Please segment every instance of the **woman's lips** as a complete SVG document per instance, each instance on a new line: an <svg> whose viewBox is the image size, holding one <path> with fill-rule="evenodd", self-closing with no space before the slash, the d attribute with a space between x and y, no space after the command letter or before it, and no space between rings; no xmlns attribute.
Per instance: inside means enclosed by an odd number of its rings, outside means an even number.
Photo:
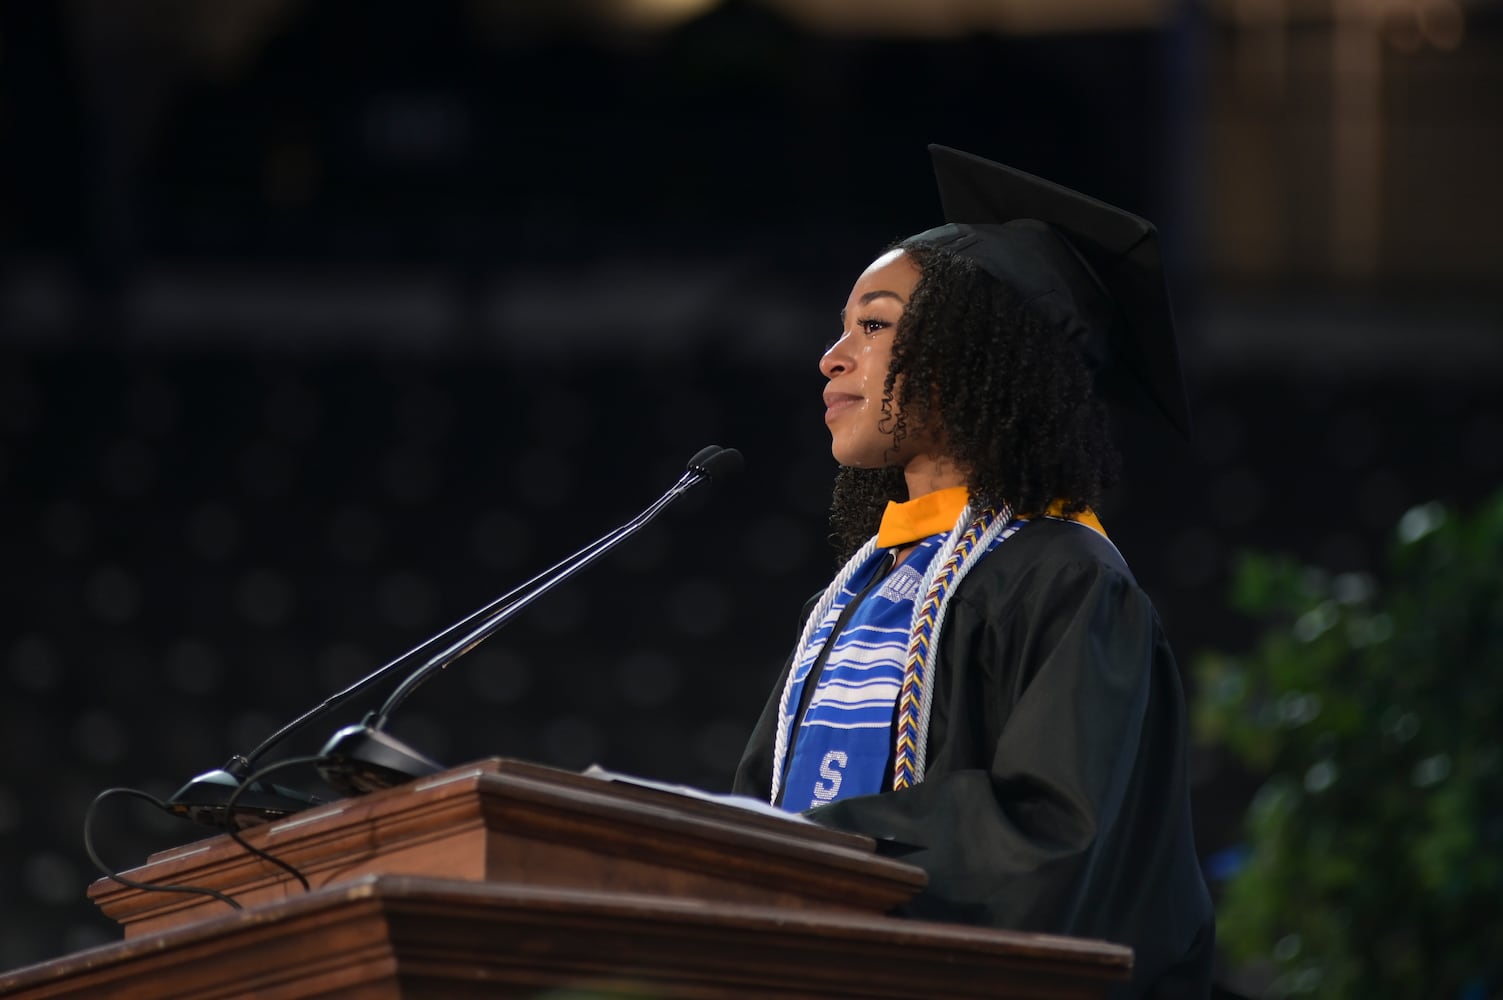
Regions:
<svg viewBox="0 0 1503 1000"><path fill-rule="evenodd" d="M855 406L863 401L862 397L855 395L843 393L826 393L823 398L826 405L825 419L827 423L846 410Z"/></svg>

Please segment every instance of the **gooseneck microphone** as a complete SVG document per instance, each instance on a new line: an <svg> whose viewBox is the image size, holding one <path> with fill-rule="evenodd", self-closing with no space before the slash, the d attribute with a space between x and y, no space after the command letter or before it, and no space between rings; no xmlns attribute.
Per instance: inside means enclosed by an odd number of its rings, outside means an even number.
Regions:
<svg viewBox="0 0 1503 1000"><path fill-rule="evenodd" d="M370 713L362 723L339 730L323 748L318 768L325 781L343 793L356 794L384 788L439 771L442 766L383 731L392 713L425 681L480 644L525 607L647 525L669 505L701 482L729 477L740 471L745 461L738 450L709 445L688 461L685 472L671 488L634 518L590 544L523 586L529 588L514 598L495 602L476 626L430 656L395 689L378 711Z"/></svg>
<svg viewBox="0 0 1503 1000"><path fill-rule="evenodd" d="M700 482L731 476L745 464L738 450L711 445L695 454L674 486L633 520L545 570L320 703L268 737L249 754L232 756L223 768L197 775L164 803L170 812L210 826L273 820L318 804L318 800L292 789L260 782L240 788L264 754L301 729L423 657L423 662L365 724L344 728L323 749L332 759L321 770L334 788L348 792L383 787L440 769L439 765L400 744L381 730L390 714L425 678L472 649L533 600L644 526L669 504ZM233 818L227 807L233 798L235 806Z"/></svg>

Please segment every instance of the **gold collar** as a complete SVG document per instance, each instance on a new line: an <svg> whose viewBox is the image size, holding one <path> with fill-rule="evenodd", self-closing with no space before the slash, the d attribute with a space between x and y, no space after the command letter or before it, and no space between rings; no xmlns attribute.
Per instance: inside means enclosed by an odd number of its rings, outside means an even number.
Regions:
<svg viewBox="0 0 1503 1000"><path fill-rule="evenodd" d="M882 548L901 547L938 533L951 531L968 502L968 490L963 485L935 491L905 502L889 502L882 518L877 537L877 547ZM1090 510L1068 515L1062 513L1066 501L1057 500L1050 507L1045 516L1077 521L1107 537L1103 527L1094 512Z"/></svg>

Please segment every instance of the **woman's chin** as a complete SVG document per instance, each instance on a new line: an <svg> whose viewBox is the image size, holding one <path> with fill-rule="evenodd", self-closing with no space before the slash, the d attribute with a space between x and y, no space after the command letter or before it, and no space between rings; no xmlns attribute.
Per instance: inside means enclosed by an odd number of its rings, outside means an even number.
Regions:
<svg viewBox="0 0 1503 1000"><path fill-rule="evenodd" d="M860 460L859 454L853 453L851 449L844 447L838 440L831 443L831 455L840 467L853 468L865 467Z"/></svg>

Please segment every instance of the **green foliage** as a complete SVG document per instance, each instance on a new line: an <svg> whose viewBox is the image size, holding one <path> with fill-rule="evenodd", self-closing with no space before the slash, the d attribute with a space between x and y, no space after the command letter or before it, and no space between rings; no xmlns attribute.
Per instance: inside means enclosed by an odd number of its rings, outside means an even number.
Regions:
<svg viewBox="0 0 1503 1000"><path fill-rule="evenodd" d="M1201 741L1225 748L1266 780L1246 815L1248 859L1226 886L1218 911L1218 936L1232 961L1269 972L1268 996L1480 998L1503 995L1503 499L1502 493L1468 519L1431 504L1410 510L1399 523L1382 588L1369 576L1328 574L1279 556L1245 555L1234 578L1236 607L1269 623L1258 647L1246 655L1210 654L1199 661L1194 723Z"/></svg>

